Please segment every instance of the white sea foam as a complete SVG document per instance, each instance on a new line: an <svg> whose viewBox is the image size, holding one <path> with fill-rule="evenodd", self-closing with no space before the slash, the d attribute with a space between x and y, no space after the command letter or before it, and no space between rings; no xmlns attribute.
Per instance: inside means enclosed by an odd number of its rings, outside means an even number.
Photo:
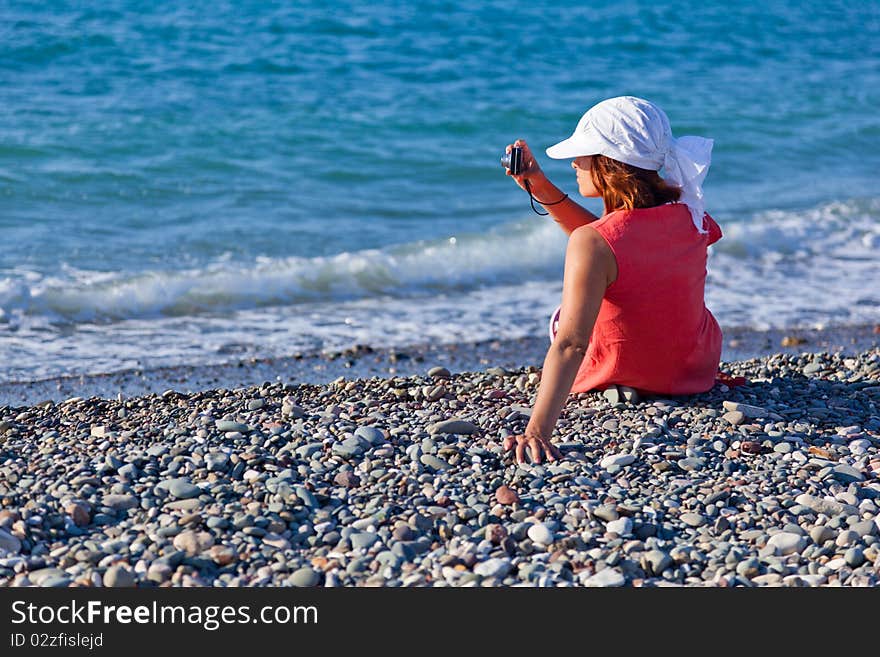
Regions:
<svg viewBox="0 0 880 657"><path fill-rule="evenodd" d="M724 226L725 236L710 253L707 304L723 324L745 326L761 329L790 326L808 326L819 327L830 324L853 324L880 321L880 199L832 203L804 211L772 211L759 214L742 223L730 222Z"/></svg>
<svg viewBox="0 0 880 657"><path fill-rule="evenodd" d="M261 259L247 265L222 259L202 269L151 272L135 275L67 270L52 278L18 270L0 274L0 357L7 378L24 378L68 372L98 372L133 367L219 362L243 356L281 356L300 350L345 347L355 343L389 346L428 342L451 343L540 334L545 330L547 316L559 301L565 237L552 222L529 221L484 235L460 235L456 239L318 258ZM707 304L723 326L744 326L761 329L880 322L880 199L832 203L803 211L771 211L737 221L718 217L726 236L710 251Z"/></svg>
<svg viewBox="0 0 880 657"><path fill-rule="evenodd" d="M53 319L78 322L188 316L272 306L385 297L409 297L466 291L488 286L561 276L561 260L565 247L565 236L550 223L533 222L506 227L485 235L466 235L428 243L415 243L388 249L341 253L330 257L259 258L247 264L220 259L202 268L172 271L158 270L139 273L106 273L66 268L63 276L44 277L30 272L13 272L0 280L0 311L7 315L45 315Z"/></svg>

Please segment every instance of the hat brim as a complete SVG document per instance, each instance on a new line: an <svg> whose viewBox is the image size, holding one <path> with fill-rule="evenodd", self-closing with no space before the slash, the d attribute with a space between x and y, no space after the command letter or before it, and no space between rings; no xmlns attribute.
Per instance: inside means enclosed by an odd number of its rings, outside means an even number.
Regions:
<svg viewBox="0 0 880 657"><path fill-rule="evenodd" d="M578 157L599 154L603 144L595 142L582 133L577 133L566 139L546 149L547 156L553 159L569 159Z"/></svg>

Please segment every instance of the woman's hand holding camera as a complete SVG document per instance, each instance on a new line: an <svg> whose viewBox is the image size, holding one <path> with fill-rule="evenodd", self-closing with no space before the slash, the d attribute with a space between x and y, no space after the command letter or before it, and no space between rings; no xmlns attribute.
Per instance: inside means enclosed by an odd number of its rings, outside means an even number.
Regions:
<svg viewBox="0 0 880 657"><path fill-rule="evenodd" d="M505 151L505 158L501 161L505 166L507 175L513 178L520 188L540 198L555 197L559 195L559 191L549 180L534 157L527 143L523 140L517 140L512 144L507 145ZM516 158L511 156L514 148L518 148L520 152L520 162L519 167L522 172L516 175L513 171ZM525 185L528 180L531 191Z"/></svg>
<svg viewBox="0 0 880 657"><path fill-rule="evenodd" d="M515 147L521 150L520 168L522 173L516 174L514 171L516 167L506 166L506 175L511 176L520 187L525 190L525 180L528 178L533 188L540 177L545 177L541 169L527 144L524 140L517 140L512 144L508 144L505 149L505 152L509 157Z"/></svg>

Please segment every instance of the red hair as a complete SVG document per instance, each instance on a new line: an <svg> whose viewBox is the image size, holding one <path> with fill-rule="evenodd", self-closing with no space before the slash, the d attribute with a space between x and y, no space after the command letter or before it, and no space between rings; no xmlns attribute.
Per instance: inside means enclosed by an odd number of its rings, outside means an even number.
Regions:
<svg viewBox="0 0 880 657"><path fill-rule="evenodd" d="M591 177L594 185L602 196L606 213L624 209L648 208L680 200L681 189L664 181L656 171L636 167L613 159L603 155L594 155L591 159Z"/></svg>

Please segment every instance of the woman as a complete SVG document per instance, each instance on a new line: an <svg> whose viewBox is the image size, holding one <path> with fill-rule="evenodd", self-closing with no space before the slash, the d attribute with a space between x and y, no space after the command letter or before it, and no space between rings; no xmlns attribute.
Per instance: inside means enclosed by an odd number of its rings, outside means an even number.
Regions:
<svg viewBox="0 0 880 657"><path fill-rule="evenodd" d="M613 385L627 386L643 393L672 395L704 392L713 387L721 355L721 330L704 303L707 247L722 237L720 228L704 210L701 185L710 164L712 141L696 137L673 138L666 114L647 100L626 96L605 100L584 113L571 137L547 149L550 158L571 159L581 196L603 198L604 215L597 217L570 199L549 181L523 140L512 144L523 148L523 173L513 179L547 210L570 236L566 253L562 298L557 331L545 359L536 404L524 434L505 438L504 450L515 450L517 462L524 463L527 448L534 463L562 456L551 442L552 432L569 393L608 388ZM662 167L666 180L658 175Z"/></svg>

